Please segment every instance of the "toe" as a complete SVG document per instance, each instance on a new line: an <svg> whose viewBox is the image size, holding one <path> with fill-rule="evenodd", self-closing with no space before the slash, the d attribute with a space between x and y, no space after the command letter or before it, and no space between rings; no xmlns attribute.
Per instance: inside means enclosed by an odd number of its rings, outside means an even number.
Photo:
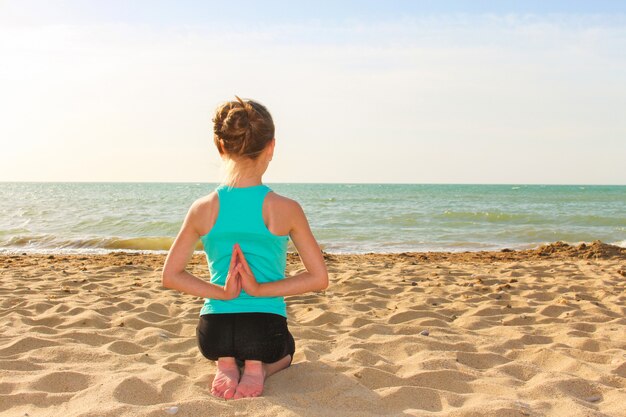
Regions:
<svg viewBox="0 0 626 417"><path fill-rule="evenodd" d="M236 394L236 389L233 387L229 387L224 391L223 396L226 399L230 399L234 398L235 392Z"/></svg>
<svg viewBox="0 0 626 417"><path fill-rule="evenodd" d="M216 385L218 386L214 386L211 391L212 391L213 394L218 397L224 397L225 390L223 386L222 386Z"/></svg>

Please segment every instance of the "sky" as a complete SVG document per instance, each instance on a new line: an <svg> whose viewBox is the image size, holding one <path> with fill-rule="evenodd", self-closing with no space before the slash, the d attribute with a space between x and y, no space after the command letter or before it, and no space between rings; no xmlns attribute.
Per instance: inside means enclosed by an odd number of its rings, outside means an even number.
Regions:
<svg viewBox="0 0 626 417"><path fill-rule="evenodd" d="M264 103L273 115L276 128L276 150L263 182L586 184L626 184L626 1L236 1L0 1L0 181L219 182L222 164L213 143L211 119L215 107L237 95Z"/></svg>

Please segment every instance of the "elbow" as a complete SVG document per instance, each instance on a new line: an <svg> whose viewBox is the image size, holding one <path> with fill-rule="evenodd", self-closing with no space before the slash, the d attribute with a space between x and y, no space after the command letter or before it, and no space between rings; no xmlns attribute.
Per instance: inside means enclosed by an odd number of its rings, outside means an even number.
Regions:
<svg viewBox="0 0 626 417"><path fill-rule="evenodd" d="M319 285L317 289L320 291L322 291L328 288L329 282L328 272L323 272L325 273L321 275L318 281Z"/></svg>
<svg viewBox="0 0 626 417"><path fill-rule="evenodd" d="M161 285L166 288L171 288L171 284L172 280L171 276L172 276L171 272L165 269L162 271L161 278Z"/></svg>

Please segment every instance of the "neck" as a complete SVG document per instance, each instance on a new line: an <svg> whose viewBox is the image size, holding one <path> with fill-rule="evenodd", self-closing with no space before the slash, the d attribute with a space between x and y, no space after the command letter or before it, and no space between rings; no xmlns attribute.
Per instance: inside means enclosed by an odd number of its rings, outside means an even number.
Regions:
<svg viewBox="0 0 626 417"><path fill-rule="evenodd" d="M239 177L228 183L230 186L238 188L254 186L262 184L262 177L259 175L252 176L243 176Z"/></svg>
<svg viewBox="0 0 626 417"><path fill-rule="evenodd" d="M230 158L226 158L225 161L226 175L224 183L232 187L240 188L254 186L262 184L262 176L267 168L267 164L263 165L261 160L254 161L246 159L234 160Z"/></svg>

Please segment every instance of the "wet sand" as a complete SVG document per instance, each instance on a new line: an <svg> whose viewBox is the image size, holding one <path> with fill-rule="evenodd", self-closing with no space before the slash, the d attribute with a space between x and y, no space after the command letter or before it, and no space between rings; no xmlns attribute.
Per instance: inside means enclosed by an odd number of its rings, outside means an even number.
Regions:
<svg viewBox="0 0 626 417"><path fill-rule="evenodd" d="M0 255L0 416L166 416L174 405L178 416L480 416L625 416L626 396L626 249L597 243L576 247L558 243L527 251L326 255L331 284L325 292L287 297L290 330L297 341L293 366L267 379L264 397L231 401L212 398L208 389L216 368L199 353L194 333L203 299L162 288L159 276L166 256L122 253L102 255ZM196 253L187 270L208 279L205 256ZM289 254L288 273L304 269L297 255Z"/></svg>

